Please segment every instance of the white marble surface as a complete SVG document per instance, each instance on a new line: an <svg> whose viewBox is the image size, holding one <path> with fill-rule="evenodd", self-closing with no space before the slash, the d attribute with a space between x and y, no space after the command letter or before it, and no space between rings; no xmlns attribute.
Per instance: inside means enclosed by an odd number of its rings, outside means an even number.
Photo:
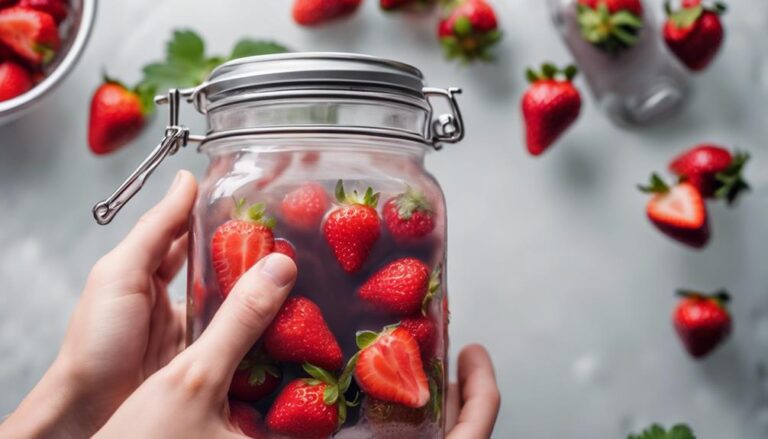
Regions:
<svg viewBox="0 0 768 439"><path fill-rule="evenodd" d="M588 99L582 119L564 141L542 159L532 160L523 150L518 108L524 67L548 59L564 63L569 57L550 24L542 0L495 0L506 32L495 66L458 67L442 62L430 19L403 19L381 15L372 0L350 21L311 32L291 24L287 0L136 0L129 2L101 1L94 37L80 65L58 91L29 116L0 130L0 413L11 411L51 362L90 265L128 230L139 214L157 200L180 166L201 173L206 161L190 150L169 160L111 227L96 227L89 213L92 204L112 191L148 151L161 132L164 121L158 117L134 146L107 158L95 159L85 148L86 108L103 66L127 80L136 79L141 63L159 56L172 28L190 26L205 34L212 49L223 53L239 36L274 37L298 50L356 51L400 59L422 67L433 86L463 86L462 102L469 132L466 142L429 157L428 166L443 183L450 209L450 285L453 312L452 339L454 349L473 340L486 344L493 353L504 397L496 438L618 438L653 421L691 423L703 438L766 438L768 433L754 433L748 418L768 419L767 395L758 395L757 365L768 347L765 261L768 256L768 179L765 141L768 93L754 91L764 36L755 31L766 11L755 13L756 1L734 1L727 19L731 32L723 55L713 69L696 79L698 94L684 115L652 129L627 131L611 126ZM736 210L712 207L715 238L706 252L694 253L665 240L649 226L643 214L644 198L633 187L680 149L706 138L751 149L756 157L749 170L758 190ZM672 293L678 286L733 289L736 332L732 340L706 362L694 363L685 356L668 321L674 302ZM199 132L202 119L187 112L185 119Z"/></svg>

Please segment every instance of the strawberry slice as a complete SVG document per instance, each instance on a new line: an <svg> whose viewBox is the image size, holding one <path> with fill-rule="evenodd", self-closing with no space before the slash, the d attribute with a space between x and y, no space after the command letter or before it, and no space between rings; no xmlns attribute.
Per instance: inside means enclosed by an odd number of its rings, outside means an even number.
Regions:
<svg viewBox="0 0 768 439"><path fill-rule="evenodd" d="M654 194L646 206L647 214L652 223L663 233L676 240L695 248L700 248L706 245L709 239L708 215L704 199L695 186L686 181L670 188L658 175L654 174L648 187L639 187L644 192Z"/></svg>
<svg viewBox="0 0 768 439"><path fill-rule="evenodd" d="M53 17L46 13L20 6L16 6L0 11L0 41L8 47L19 56L35 64L44 64L52 60L61 43L57 27Z"/></svg>
<svg viewBox="0 0 768 439"><path fill-rule="evenodd" d="M262 258L274 251L275 244L272 229L275 220L265 217L265 205L261 203L255 204L246 209L245 200L241 200L237 205L233 214L233 219L228 221L217 228L211 242L211 252L213 268L216 274L222 296L226 297L239 278Z"/></svg>
<svg viewBox="0 0 768 439"><path fill-rule="evenodd" d="M389 327L379 334L368 331L359 332L357 336L357 343L361 350L355 366L355 376L360 387L370 396L379 400L392 402L413 408L419 408L424 406L430 401L430 393L428 380L424 371L418 344L414 338L406 329Z"/></svg>

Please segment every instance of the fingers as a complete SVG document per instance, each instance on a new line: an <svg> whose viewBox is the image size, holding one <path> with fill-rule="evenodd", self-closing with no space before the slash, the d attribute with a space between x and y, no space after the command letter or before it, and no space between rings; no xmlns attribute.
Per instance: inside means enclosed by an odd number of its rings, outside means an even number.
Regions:
<svg viewBox="0 0 768 439"><path fill-rule="evenodd" d="M297 273L296 266L290 258L281 254L274 253L266 257L245 273L236 284L200 338L185 352L198 357L196 361L201 362L211 375L230 377L238 365L274 318L293 286Z"/></svg>
<svg viewBox="0 0 768 439"><path fill-rule="evenodd" d="M182 170L177 175L166 195L157 205L143 215L123 242L113 251L111 263L125 270L140 270L153 273L158 269L175 240L186 232L189 218L196 197L197 185L192 174Z"/></svg>
<svg viewBox="0 0 768 439"><path fill-rule="evenodd" d="M187 259L189 242L189 236L186 232L185 234L172 243L170 249L158 268L157 273L158 277L166 283L170 283L175 277L183 266Z"/></svg>
<svg viewBox="0 0 768 439"><path fill-rule="evenodd" d="M447 439L479 439L490 438L492 433L500 405L500 397L490 356L482 346L472 345L465 348L459 356L458 371L462 406L456 427L449 434Z"/></svg>

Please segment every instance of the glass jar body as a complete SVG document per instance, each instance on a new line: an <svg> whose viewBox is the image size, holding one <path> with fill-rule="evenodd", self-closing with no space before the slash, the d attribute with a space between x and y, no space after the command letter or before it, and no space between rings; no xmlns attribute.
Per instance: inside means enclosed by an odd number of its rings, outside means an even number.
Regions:
<svg viewBox="0 0 768 439"><path fill-rule="evenodd" d="M643 25L635 45L612 54L592 44L583 37L578 19L578 0L548 0L548 7L554 23L588 83L593 95L605 112L616 122L622 125L645 125L661 120L678 111L688 99L691 91L688 74L663 45L661 32L654 19L652 9L644 3Z"/></svg>
<svg viewBox="0 0 768 439"><path fill-rule="evenodd" d="M315 305L342 351L345 366L360 350L355 341L357 331L379 331L408 319L424 318L433 330L427 343L418 343L422 368L430 383L430 402L420 408L406 407L393 402L375 400L354 377L345 397L351 402L359 391L360 404L349 408L348 416L336 437L360 438L399 437L440 438L444 436L443 418L439 410L444 400L448 310L445 291L446 223L444 199L439 185L423 166L425 147L413 142L346 136L249 138L221 141L207 146L211 164L200 186L198 200L192 217L188 293L188 343L197 338L208 324L227 294L220 272L220 251L216 247L215 236L232 218L238 202L248 206L263 202L266 215L277 220L270 233L278 241L287 241L294 249L299 276L288 302L300 298ZM334 211L346 208L333 197L339 180L348 194L357 191L361 194L370 187L381 195L375 210L380 222L380 234L360 269L350 273L343 269L326 236L325 227ZM421 311L394 312L360 296L361 287L383 268L405 258L415 258L437 275L440 282L434 296ZM403 237L388 227L387 204L409 190L420 192L428 201L433 225L422 237ZM284 360L285 353L274 354L268 343L262 340L253 347L262 360L274 365L279 372L279 385L266 396L249 401L266 419L266 431L275 401L287 384L297 379L309 378L298 358ZM305 221L297 217L296 199L300 204L305 198L291 195L308 188L326 201L320 215ZM278 432L270 431L270 436L281 437ZM342 369L329 371L340 375ZM241 399L231 392L230 398Z"/></svg>

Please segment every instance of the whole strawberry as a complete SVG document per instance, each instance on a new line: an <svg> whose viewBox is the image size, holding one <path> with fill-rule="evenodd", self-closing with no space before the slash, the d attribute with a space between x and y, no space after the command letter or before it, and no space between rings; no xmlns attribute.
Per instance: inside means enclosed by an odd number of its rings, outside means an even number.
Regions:
<svg viewBox="0 0 768 439"><path fill-rule="evenodd" d="M711 144L700 144L678 155L669 165L669 169L682 179L694 185L705 198L725 199L729 204L733 204L742 192L749 190L749 186L742 176L743 170L750 157L748 153L737 151L733 153L720 146Z"/></svg>
<svg viewBox="0 0 768 439"><path fill-rule="evenodd" d="M596 47L613 55L617 55L637 44L640 33L644 26L643 17L644 12L641 0L579 0L577 8L578 20L583 38Z"/></svg>
<svg viewBox="0 0 768 439"><path fill-rule="evenodd" d="M307 379L298 379L291 382L281 391L267 414L266 421L268 428L273 432L293 438L302 439L318 439L327 438L334 434L346 421L347 408L355 404L347 402L344 395L351 382L351 369L344 372L338 380L329 372L310 364L304 364L304 370L312 377Z"/></svg>
<svg viewBox="0 0 768 439"><path fill-rule="evenodd" d="M229 418L231 423L238 428L244 434L248 437L255 439L266 439L268 438L261 415L261 414L249 405L238 401L229 400Z"/></svg>
<svg viewBox="0 0 768 439"><path fill-rule="evenodd" d="M717 2L711 7L706 7L702 5L700 0L685 0L681 9L673 10L668 0L665 5L668 18L663 29L664 39L670 49L684 65L693 71L700 71L705 69L715 58L721 47L725 36L725 32L720 17L727 9L723 3Z"/></svg>
<svg viewBox="0 0 768 439"><path fill-rule="evenodd" d="M134 90L128 90L123 84L107 79L105 83L98 88L94 94L91 101L88 131L88 138L90 149L94 154L101 155L110 153L129 143L138 136L145 123L145 113L140 96Z"/></svg>
<svg viewBox="0 0 768 439"><path fill-rule="evenodd" d="M275 239L274 247L274 251L285 255L289 257L296 262L297 258L295 247L288 241L284 239L280 238L281 239Z"/></svg>
<svg viewBox="0 0 768 439"><path fill-rule="evenodd" d="M704 199L696 187L689 183L684 182L672 187L668 186L658 175L653 174L649 186L639 186L640 190L653 195L646 207L647 216L658 229L669 237L694 248L701 248L706 245L710 237L708 215Z"/></svg>
<svg viewBox="0 0 768 439"><path fill-rule="evenodd" d="M382 214L386 226L390 233L397 241L404 242L410 241L422 238L432 232L435 226L434 217L434 210L432 205L423 193L409 186L406 192L390 199L385 203Z"/></svg>
<svg viewBox="0 0 768 439"><path fill-rule="evenodd" d="M280 369L261 353L249 354L240 364L234 374L229 389L229 396L240 401L247 402L255 402L260 400L272 393L280 384L282 377Z"/></svg>
<svg viewBox="0 0 768 439"><path fill-rule="evenodd" d="M425 314L427 305L440 289L440 270L438 269L431 273L429 267L418 259L408 257L397 260L386 265L377 272L360 287L358 293L359 297L381 311L401 315L408 315L420 312Z"/></svg>
<svg viewBox="0 0 768 439"><path fill-rule="evenodd" d="M728 293L723 291L710 295L706 295L696 292L682 290L678 294L683 298L674 312L673 319L674 326L686 349L693 357L698 359L707 356L730 335L732 327L732 319L726 307L731 298Z"/></svg>
<svg viewBox="0 0 768 439"><path fill-rule="evenodd" d="M434 7L437 2L436 0L380 0L380 6L383 11L397 11L420 12L428 11Z"/></svg>
<svg viewBox="0 0 768 439"><path fill-rule="evenodd" d="M333 253L343 270L348 273L358 272L363 266L380 236L381 230L381 222L376 209L378 204L379 194L369 187L363 196L356 191L351 194L346 193L342 181L338 180L335 191L337 200L342 206L332 211L328 216L323 226L323 234Z"/></svg>
<svg viewBox="0 0 768 439"><path fill-rule="evenodd" d="M244 199L238 202L232 214L232 218L217 228L211 240L211 260L213 269L216 275L222 297L226 297L242 275L264 257L274 251L274 238L272 230L274 226L274 220L265 216L265 204L258 203L246 208L246 203Z"/></svg>
<svg viewBox="0 0 768 439"><path fill-rule="evenodd" d="M53 18L47 13L20 6L16 6L0 10L0 43L8 47L17 55L32 64L39 65L46 64L52 60L61 43L57 26Z"/></svg>
<svg viewBox="0 0 768 439"><path fill-rule="evenodd" d="M32 88L33 84L30 74L23 66L11 61L4 61L0 63L0 102L12 99L25 93Z"/></svg>
<svg viewBox="0 0 768 439"><path fill-rule="evenodd" d="M293 17L296 23L305 26L313 26L323 24L350 15L356 11L361 4L361 0L296 0L293 7Z"/></svg>
<svg viewBox="0 0 768 439"><path fill-rule="evenodd" d="M502 33L499 29L496 13L489 3L483 0L461 0L457 2L450 3L449 12L440 22L438 26L438 36L447 59L458 59L466 63L478 60L489 61L493 59L490 49L499 42L502 37Z"/></svg>
<svg viewBox="0 0 768 439"><path fill-rule="evenodd" d="M294 297L287 300L273 321L264 334L264 348L268 356L278 361L302 364L311 363L328 370L339 370L343 365L343 356L340 346L329 328L319 308L315 303L304 297Z"/></svg>
<svg viewBox="0 0 768 439"><path fill-rule="evenodd" d="M526 73L530 85L523 97L521 105L525 124L527 148L530 154L537 156L546 151L577 119L581 110L581 95L572 82L578 72L575 66L570 66L562 71L550 64L544 64L540 72L528 69ZM561 73L564 79L556 79Z"/></svg>
<svg viewBox="0 0 768 439"><path fill-rule="evenodd" d="M303 230L308 231L316 230L329 207L330 201L325 189L320 185L313 182L309 182L286 194L282 201L280 210L282 218L287 225Z"/></svg>
<svg viewBox="0 0 768 439"><path fill-rule="evenodd" d="M434 354L438 332L437 328L434 322L430 317L422 315L415 315L402 319L399 326L409 332L419 344L420 351L424 359L430 359Z"/></svg>

